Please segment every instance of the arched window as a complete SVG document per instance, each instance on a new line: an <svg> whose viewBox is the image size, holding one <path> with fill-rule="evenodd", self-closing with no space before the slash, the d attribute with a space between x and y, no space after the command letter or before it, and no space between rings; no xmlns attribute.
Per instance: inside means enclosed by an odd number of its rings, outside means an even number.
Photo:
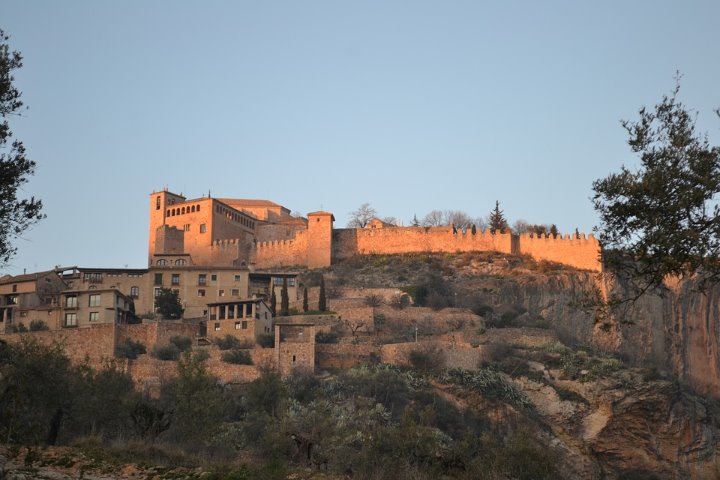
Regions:
<svg viewBox="0 0 720 480"><path fill-rule="evenodd" d="M195 212L195 207L194 205L190 207L190 211L191 213Z"/></svg>
<svg viewBox="0 0 720 480"><path fill-rule="evenodd" d="M175 265L177 266L181 266L186 264L186 263L185 259L178 259L175 261Z"/></svg>
<svg viewBox="0 0 720 480"><path fill-rule="evenodd" d="M171 216L171 211L169 208L167 211L167 215L165 216L169 216L167 217Z"/></svg>
<svg viewBox="0 0 720 480"><path fill-rule="evenodd" d="M181 212L181 214L185 214L185 207L182 207Z"/></svg>
<svg viewBox="0 0 720 480"><path fill-rule="evenodd" d="M197 205L196 211L199 212L200 210L200 205Z"/></svg>
<svg viewBox="0 0 720 480"><path fill-rule="evenodd" d="M156 265L159 266L165 266L167 263L165 259L160 259L156 261Z"/></svg>
<svg viewBox="0 0 720 480"><path fill-rule="evenodd" d="M156 210L162 209L161 208L161 198L162 197L158 196L156 198Z"/></svg>
<svg viewBox="0 0 720 480"><path fill-rule="evenodd" d="M130 296L133 298L138 298L139 296L139 287L137 286L132 286L130 290Z"/></svg>

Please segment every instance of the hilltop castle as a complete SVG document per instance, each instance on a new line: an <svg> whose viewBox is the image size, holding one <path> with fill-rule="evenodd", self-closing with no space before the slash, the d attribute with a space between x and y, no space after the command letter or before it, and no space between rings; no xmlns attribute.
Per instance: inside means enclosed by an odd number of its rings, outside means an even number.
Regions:
<svg viewBox="0 0 720 480"><path fill-rule="evenodd" d="M257 269L299 266L313 268L329 266L335 261L356 255L425 252L443 252L494 251L511 254L526 254L538 260L546 260L596 272L601 270L600 247L593 235L545 237L495 233L456 229L452 227L394 227L379 221L369 223L367 228L333 229L333 213L321 211L307 214L307 219L290 216L290 210L271 201L205 197L189 200L183 196L164 190L150 194L149 235L149 266L178 265L249 266Z"/></svg>

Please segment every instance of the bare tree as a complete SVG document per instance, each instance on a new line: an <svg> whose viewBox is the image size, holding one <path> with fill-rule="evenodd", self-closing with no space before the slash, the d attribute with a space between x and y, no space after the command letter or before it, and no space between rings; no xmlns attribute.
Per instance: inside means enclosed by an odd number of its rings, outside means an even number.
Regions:
<svg viewBox="0 0 720 480"><path fill-rule="evenodd" d="M401 222L397 217L391 216L386 216L388 217L383 217L382 220L384 223L389 224L393 226L400 226Z"/></svg>
<svg viewBox="0 0 720 480"><path fill-rule="evenodd" d="M348 228L362 228L366 227L369 221L377 216L377 211L368 203L364 203L356 210L350 213L350 218L347 225Z"/></svg>
<svg viewBox="0 0 720 480"><path fill-rule="evenodd" d="M425 215L422 221L422 226L441 226L445 225L445 220L443 212L439 210L434 210Z"/></svg>
<svg viewBox="0 0 720 480"><path fill-rule="evenodd" d="M527 220L519 219L513 223L512 228L513 233L518 234L522 234L527 233L531 231L531 226Z"/></svg>
<svg viewBox="0 0 720 480"><path fill-rule="evenodd" d="M473 222L472 218L464 212L459 210L446 210L444 213L444 224L446 225L465 226L470 226Z"/></svg>

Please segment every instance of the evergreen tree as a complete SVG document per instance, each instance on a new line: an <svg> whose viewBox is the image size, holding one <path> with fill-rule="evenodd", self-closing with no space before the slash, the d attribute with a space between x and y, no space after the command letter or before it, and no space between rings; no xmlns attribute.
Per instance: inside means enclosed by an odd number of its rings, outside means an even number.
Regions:
<svg viewBox="0 0 720 480"><path fill-rule="evenodd" d="M158 312L166 319L177 319L182 317L184 310L180 301L179 294L177 291L170 289L162 288L155 300Z"/></svg>
<svg viewBox="0 0 720 480"><path fill-rule="evenodd" d="M22 57L18 51L11 51L7 41L9 37L0 29L0 173L0 243L0 266L8 262L17 250L10 242L19 236L29 227L45 216L41 213L42 203L33 197L26 199L18 199L18 194L23 191L23 184L28 183L28 177L34 174L35 162L26 157L23 143L13 137L7 118L19 117L22 108L21 93L13 84L14 77L11 72L22 67Z"/></svg>
<svg viewBox="0 0 720 480"><path fill-rule="evenodd" d="M552 237L555 238L558 236L558 230L556 225L554 224L552 224L549 232Z"/></svg>
<svg viewBox="0 0 720 480"><path fill-rule="evenodd" d="M496 201L496 205L493 211L491 211L489 218L489 226L491 233L495 234L497 232L501 233L505 233L508 227L508 223L503 214L503 211L499 209L499 201Z"/></svg>
<svg viewBox="0 0 720 480"><path fill-rule="evenodd" d="M274 317L276 314L277 301L274 287L273 285L272 289L270 301L270 309Z"/></svg>
<svg viewBox="0 0 720 480"><path fill-rule="evenodd" d="M287 278L283 278L283 283L281 291L281 316L289 316L289 298L287 284Z"/></svg>
<svg viewBox="0 0 720 480"><path fill-rule="evenodd" d="M420 223L418 219L416 213L412 219L411 226L415 227L419 227L420 225Z"/></svg>
<svg viewBox="0 0 720 480"><path fill-rule="evenodd" d="M319 297L318 308L319 311L323 312L327 310L326 295L325 288L324 277L321 276L320 287Z"/></svg>
<svg viewBox="0 0 720 480"><path fill-rule="evenodd" d="M304 288L303 291L303 312L307 313L309 311L308 300L308 293L307 288Z"/></svg>

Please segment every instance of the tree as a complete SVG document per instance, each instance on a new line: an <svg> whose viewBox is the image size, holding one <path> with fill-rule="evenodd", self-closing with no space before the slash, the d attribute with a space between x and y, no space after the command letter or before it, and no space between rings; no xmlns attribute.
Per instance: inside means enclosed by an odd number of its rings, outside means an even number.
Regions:
<svg viewBox="0 0 720 480"><path fill-rule="evenodd" d="M28 181L27 177L34 174L36 163L27 158L23 143L13 138L7 118L13 115L17 116L24 104L20 99L21 93L13 84L14 78L12 71L22 67L22 57L18 51L10 51L8 43L9 37L0 29L0 115L2 119L0 126L0 193L0 265L8 262L17 249L11 245L11 241L32 225L43 218L41 201L34 198L18 200L18 189Z"/></svg>
<svg viewBox="0 0 720 480"><path fill-rule="evenodd" d="M281 291L281 316L289 316L289 299L287 282L287 278L283 278L283 283Z"/></svg>
<svg viewBox="0 0 720 480"><path fill-rule="evenodd" d="M277 305L277 300L274 285L271 290L270 307L271 312L274 317L276 315Z"/></svg>
<svg viewBox="0 0 720 480"><path fill-rule="evenodd" d="M420 225L420 223L418 219L416 214L415 213L411 222L411 226L414 227L419 227Z"/></svg>
<svg viewBox="0 0 720 480"><path fill-rule="evenodd" d="M635 288L630 299L636 299L650 288L661 287L668 276L685 277L699 274L700 286L720 278L720 208L717 201L720 190L720 147L710 145L707 136L695 132L696 113L684 106L677 98L679 83L679 76L672 94L663 96L662 100L652 109L640 108L637 122L621 121L622 125L628 134L628 144L633 152L639 156L640 166L632 170L623 166L619 172L593 182L594 205L600 216L600 225L596 228L603 251L605 266L613 271L628 274Z"/></svg>
<svg viewBox="0 0 720 480"><path fill-rule="evenodd" d="M368 203L364 203L356 210L350 213L350 219L347 225L348 228L362 228L366 227L370 220L377 217L377 213L375 209Z"/></svg>
<svg viewBox="0 0 720 480"><path fill-rule="evenodd" d="M303 291L303 305L302 303L303 312L307 313L309 309L308 300L308 293L307 288L304 288Z"/></svg>
<svg viewBox="0 0 720 480"><path fill-rule="evenodd" d="M322 312L326 311L327 309L327 301L326 297L324 277L321 276L320 281L319 299L318 304L318 310Z"/></svg>
<svg viewBox="0 0 720 480"><path fill-rule="evenodd" d="M179 294L178 292L171 289L162 288L155 299L157 311L166 319L176 319L181 317L184 311L180 301Z"/></svg>
<svg viewBox="0 0 720 480"><path fill-rule="evenodd" d="M556 238L558 235L559 234L557 226L554 224L552 224L549 230L549 234L554 238Z"/></svg>
<svg viewBox="0 0 720 480"><path fill-rule="evenodd" d="M445 225L445 221L443 212L439 210L434 210L426 214L423 218L422 225L424 226L435 227Z"/></svg>
<svg viewBox="0 0 720 480"><path fill-rule="evenodd" d="M499 207L499 201L496 201L496 205L493 211L491 211L489 218L489 226L491 233L495 234L496 232L503 233L508 229L508 223Z"/></svg>

